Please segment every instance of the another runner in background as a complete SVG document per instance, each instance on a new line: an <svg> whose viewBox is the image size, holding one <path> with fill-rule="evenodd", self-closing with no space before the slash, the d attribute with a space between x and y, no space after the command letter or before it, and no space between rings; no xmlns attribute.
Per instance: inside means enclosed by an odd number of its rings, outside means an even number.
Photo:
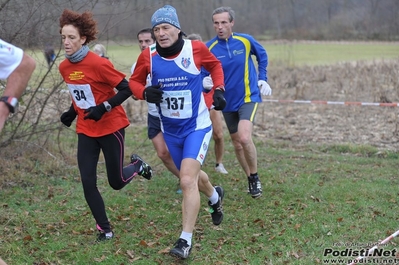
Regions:
<svg viewBox="0 0 399 265"><path fill-rule="evenodd" d="M100 44L96 44L93 48L93 52L100 56L101 57L103 57L108 59L108 57L106 55L106 47L105 49L104 45Z"/></svg>
<svg viewBox="0 0 399 265"><path fill-rule="evenodd" d="M272 91L267 82L267 73L268 57L266 51L261 44L256 41L253 37L247 34L233 32L235 12L229 7L219 7L213 11L212 18L214 29L217 35L212 39L206 43L210 50L222 63L226 88L226 93L225 93L227 105L222 112L230 134L235 151L236 156L245 174L248 181L248 188L249 192L253 198L259 198L262 194L262 189L257 166L257 151L252 138L253 126L258 105L262 100L261 95L271 95ZM257 58L258 67L256 68L251 56L253 55Z"/></svg>
<svg viewBox="0 0 399 265"><path fill-rule="evenodd" d="M223 122L222 117L220 111L216 111L213 106L213 99L214 90L212 90L213 86L213 82L210 76L205 76L203 80L203 86L205 91L204 95L207 106L210 106L210 116L212 123L213 133L212 135L215 143L214 146L215 160L216 158L215 169L216 171L223 174L228 174L228 173L223 164L224 148L224 143ZM200 35L194 33L187 36L188 39L192 40L196 40L203 41Z"/></svg>

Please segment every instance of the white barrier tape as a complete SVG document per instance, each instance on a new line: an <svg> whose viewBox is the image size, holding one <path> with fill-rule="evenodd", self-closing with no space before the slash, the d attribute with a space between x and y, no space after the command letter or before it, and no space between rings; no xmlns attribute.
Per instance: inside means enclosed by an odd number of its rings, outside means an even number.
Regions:
<svg viewBox="0 0 399 265"><path fill-rule="evenodd" d="M360 260L365 259L367 259L370 255L371 257L373 253L379 246L384 245L392 239L399 235L399 230L389 236L379 243L370 249L368 251L367 255L363 256L361 256L357 257L354 261L348 264L349 265L353 265L358 264Z"/></svg>
<svg viewBox="0 0 399 265"><path fill-rule="evenodd" d="M313 100L291 100L271 99L263 99L263 102L284 103L291 103L310 104L314 104L335 105L346 105L367 106L373 106L394 107L398 107L399 103L393 102L395 103L383 103L363 102L353 102L347 101L343 102L339 101L333 101Z"/></svg>

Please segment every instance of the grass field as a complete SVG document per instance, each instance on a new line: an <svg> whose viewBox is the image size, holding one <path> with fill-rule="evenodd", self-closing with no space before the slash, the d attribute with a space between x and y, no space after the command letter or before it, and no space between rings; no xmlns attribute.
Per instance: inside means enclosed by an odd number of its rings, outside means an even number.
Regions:
<svg viewBox="0 0 399 265"><path fill-rule="evenodd" d="M225 218L221 226L213 226L207 208L207 199L203 197L199 216L194 235L194 248L189 260L179 261L166 254L181 232L181 195L176 194L177 179L167 172L156 155L151 143L146 137L146 128L133 124L126 130L126 161L131 152L137 152L155 168L155 177L149 181L138 177L121 191L113 191L107 184L104 162L101 158L98 168L98 186L105 200L107 212L116 234L116 239L98 244L93 244L96 237L95 223L84 198L76 162L76 136L73 129L65 129L60 136L63 154L54 153L60 143L51 138L41 147L21 142L2 150L0 185L0 256L11 265L70 265L103 264L107 265L138 264L261 264L275 265L346 264L358 256L359 251L368 249L397 230L398 183L397 168L399 152L379 150L367 145L310 145L300 145L287 141L276 141L255 137L257 147L259 173L263 183L264 196L257 200L252 199L246 192L247 182L235 157L233 147L226 133L225 141L226 147L224 163L229 175L216 174L213 169L215 159L212 150L208 154L204 167L214 185L222 185L226 193L224 202ZM324 43L305 45L265 43L269 54L270 66L297 66L316 63L321 65L334 63L344 60L377 60L385 58L398 58L399 52L395 44L344 44ZM138 53L135 45L108 46L109 55L116 67L127 74ZM368 264L399 264L399 260L396 256L398 240L393 238L389 243L379 248L386 251L386 257L371 257ZM318 55L306 59L311 52ZM36 52L35 57L40 59L42 54Z"/></svg>
<svg viewBox="0 0 399 265"><path fill-rule="evenodd" d="M180 232L180 205L181 195L175 193L177 181L163 167L155 156L150 141L144 139L146 132L145 128L129 128L128 133L127 150L138 152L154 166L156 175L152 180L137 179L120 191L114 191L107 185L102 159L99 165L99 187L105 199L107 211L117 236L115 240L93 245L95 237L95 223L85 202L76 167L59 162L59 167L49 171L44 163L36 161L33 168L27 172L23 171L7 185L3 185L0 195L2 213L0 217L1 230L0 247L2 257L12 264L216 264L330 264L325 262L337 257L323 255L325 248L343 252L349 245L353 249L360 250L387 236L397 228L396 206L398 202L397 153L379 151L368 146L292 146L289 142L273 143L257 139L259 171L263 181L264 196L256 201L246 194L246 181L235 158L232 146L226 137L226 149L225 166L229 171L229 175L220 175L213 172L214 153L209 153L204 169L209 173L214 184L223 186L226 192L224 203L225 218L221 226L213 226L206 205L206 198L202 197L202 205L195 232L194 241L195 246L189 260L180 263L166 254ZM397 249L394 241L383 248L388 250ZM346 261L352 257L339 257ZM47 156L39 151L37 156Z"/></svg>
<svg viewBox="0 0 399 265"><path fill-rule="evenodd" d="M289 66L289 67L305 65L324 65L355 61L369 61L386 59L399 58L399 43L392 43L342 42L287 42L265 44L269 57L270 64L269 67L278 66Z"/></svg>
<svg viewBox="0 0 399 265"><path fill-rule="evenodd" d="M306 65L326 65L330 64L354 61L368 61L386 59L399 58L399 43L391 43L341 42L330 42L325 43L321 42L289 42L271 43L265 42L263 44L268 53L269 59L269 67L279 66L286 67L290 67ZM131 66L131 61L135 61L139 54L139 51L136 44L132 46L109 46L108 49L111 60L121 67L121 71L127 71L131 68L126 69L126 65Z"/></svg>
<svg viewBox="0 0 399 265"><path fill-rule="evenodd" d="M399 43L381 42L383 43L351 42L284 42L282 41L277 43L273 42L266 42L262 43L268 52L269 60L269 68L274 67L292 67L306 65L325 65L343 62L358 61L367 61L399 58ZM104 43L107 49L107 54L117 69L130 76L130 70L132 65L137 59L140 52L137 43L125 43L111 44ZM40 51L31 52L41 65L45 67L44 56ZM57 61L58 63L65 58L60 56ZM36 72L40 71L37 68Z"/></svg>

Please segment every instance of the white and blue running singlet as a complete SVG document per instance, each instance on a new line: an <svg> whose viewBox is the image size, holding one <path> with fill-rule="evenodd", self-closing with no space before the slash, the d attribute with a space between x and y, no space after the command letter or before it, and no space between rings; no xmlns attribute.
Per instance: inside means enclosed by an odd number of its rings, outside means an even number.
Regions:
<svg viewBox="0 0 399 265"><path fill-rule="evenodd" d="M190 40L185 40L182 50L176 58L168 59L161 57L156 51L155 44L150 46L150 57L152 85L162 84L163 96L162 102L158 104L162 129L167 146L176 165L180 169L181 159L188 158L192 158L197 160L202 164L205 158L212 132L211 122L208 109L205 103L203 93L201 72L197 67L194 60L192 44Z"/></svg>
<svg viewBox="0 0 399 265"><path fill-rule="evenodd" d="M176 58L170 59L163 58L156 53L155 44L150 46L150 54L152 85L162 84L161 90L163 90L163 101L159 105L159 109L163 133L173 135L179 137L184 137L193 131L206 128L212 125L209 116L209 112L206 106L202 91L202 79L200 70L195 65L191 41L185 40L182 50Z"/></svg>

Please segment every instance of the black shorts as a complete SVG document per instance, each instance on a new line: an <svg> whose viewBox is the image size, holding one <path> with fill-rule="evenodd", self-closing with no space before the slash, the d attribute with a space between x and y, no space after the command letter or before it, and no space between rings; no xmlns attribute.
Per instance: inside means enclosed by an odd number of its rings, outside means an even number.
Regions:
<svg viewBox="0 0 399 265"><path fill-rule="evenodd" d="M160 118L152 115L150 114L148 114L147 122L148 130L148 137L150 140L154 138L158 133L162 132L161 129L161 125Z"/></svg>
<svg viewBox="0 0 399 265"><path fill-rule="evenodd" d="M249 102L251 103L246 103L241 106L238 111L234 112L223 112L223 115L228 129L230 134L236 133L238 130L238 124L240 120L248 120L254 123L256 112L257 112L258 104L257 102Z"/></svg>

